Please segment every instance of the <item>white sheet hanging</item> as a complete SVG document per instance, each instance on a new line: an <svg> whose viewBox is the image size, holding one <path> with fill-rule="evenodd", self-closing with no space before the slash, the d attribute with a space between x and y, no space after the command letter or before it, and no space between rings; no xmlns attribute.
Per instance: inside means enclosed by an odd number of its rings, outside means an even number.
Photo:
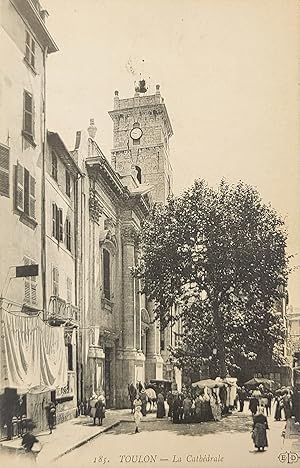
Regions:
<svg viewBox="0 0 300 468"><path fill-rule="evenodd" d="M10 388L17 388L18 393L25 393L31 390L41 388L55 389L57 387L64 387L67 383L67 361L65 353L64 332L64 327L52 327L43 322L39 317L27 316L23 314L16 315L9 313L2 309L1 313L3 330L3 336L1 346L3 350L1 366L1 380L0 385L2 392L5 387Z"/></svg>

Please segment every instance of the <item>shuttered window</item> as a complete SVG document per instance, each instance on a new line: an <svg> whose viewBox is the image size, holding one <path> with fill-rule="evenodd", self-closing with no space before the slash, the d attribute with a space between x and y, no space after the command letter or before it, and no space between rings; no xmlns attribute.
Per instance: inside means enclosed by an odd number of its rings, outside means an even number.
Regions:
<svg viewBox="0 0 300 468"><path fill-rule="evenodd" d="M56 182L58 179L58 162L57 157L54 151L52 151L52 176Z"/></svg>
<svg viewBox="0 0 300 468"><path fill-rule="evenodd" d="M16 171L16 180L15 201L15 206L18 210L23 212L24 210L24 169L22 165L18 163L17 162Z"/></svg>
<svg viewBox="0 0 300 468"><path fill-rule="evenodd" d="M36 218L36 211L35 207L36 203L35 192L35 188L36 182L33 176L30 175L29 180L29 216L34 219Z"/></svg>
<svg viewBox="0 0 300 468"><path fill-rule="evenodd" d="M59 236L58 240L62 242L63 242L63 214L62 209L59 209L58 212L59 231Z"/></svg>
<svg viewBox="0 0 300 468"><path fill-rule="evenodd" d="M66 193L69 198L71 194L71 181L70 174L68 170L65 171L66 181Z"/></svg>
<svg viewBox="0 0 300 468"><path fill-rule="evenodd" d="M35 68L35 42L34 40L28 31L26 31L25 50L25 59L29 65L33 68Z"/></svg>
<svg viewBox="0 0 300 468"><path fill-rule="evenodd" d="M105 249L103 249L103 279L104 297L109 300L111 299L111 295L110 276L110 253Z"/></svg>
<svg viewBox="0 0 300 468"><path fill-rule="evenodd" d="M10 157L10 155L9 149L7 146L0 144L0 194L4 196L9 197L9 186L10 188L9 179Z"/></svg>
<svg viewBox="0 0 300 468"><path fill-rule="evenodd" d="M34 129L34 121L33 116L34 112L33 97L29 92L25 91L24 92L24 119L23 128L24 132L32 137L33 137Z"/></svg>
<svg viewBox="0 0 300 468"><path fill-rule="evenodd" d="M68 303L72 303L72 282L71 278L67 277L67 301Z"/></svg>
<svg viewBox="0 0 300 468"><path fill-rule="evenodd" d="M16 167L15 174L15 207L17 210L22 212L32 219L36 219L36 183L35 179L29 172L26 168L25 168L18 162Z"/></svg>
<svg viewBox="0 0 300 468"><path fill-rule="evenodd" d="M56 238L58 237L57 234L57 207L55 203L52 203L52 236Z"/></svg>
<svg viewBox="0 0 300 468"><path fill-rule="evenodd" d="M67 217L66 222L66 245L67 249L71 252L72 243L71 226L71 222Z"/></svg>
<svg viewBox="0 0 300 468"><path fill-rule="evenodd" d="M52 269L52 295L55 296L59 296L59 271L57 267L53 266Z"/></svg>
<svg viewBox="0 0 300 468"><path fill-rule="evenodd" d="M24 296L24 302L27 304L36 305L37 303L37 279L36 275L31 277L25 277L24 280L24 289L25 287ZM28 257L24 257L24 265L29 265L36 264L36 261L32 260Z"/></svg>
<svg viewBox="0 0 300 468"><path fill-rule="evenodd" d="M58 208L56 204L52 202L52 236L56 238L57 240L62 242L63 240L63 214L62 209Z"/></svg>

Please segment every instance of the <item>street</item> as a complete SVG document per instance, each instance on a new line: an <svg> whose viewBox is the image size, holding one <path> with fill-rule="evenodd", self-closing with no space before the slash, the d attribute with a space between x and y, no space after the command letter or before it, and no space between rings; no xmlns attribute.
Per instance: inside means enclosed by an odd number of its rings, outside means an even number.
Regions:
<svg viewBox="0 0 300 468"><path fill-rule="evenodd" d="M134 434L134 423L126 422L121 424L113 430L103 434L95 439L58 460L55 466L72 466L109 465L113 467L132 466L139 464L168 467L203 466L230 468L239 467L249 468L255 466L263 468L281 466L283 464L278 460L278 456L283 450L282 431L285 425L285 421L275 422L270 416L269 421L270 430L268 432L269 448L263 453L255 452L251 437L251 417L247 409L244 414L236 412L218 422L208 422L197 424L185 424L175 425L165 419L142 422L140 434Z"/></svg>

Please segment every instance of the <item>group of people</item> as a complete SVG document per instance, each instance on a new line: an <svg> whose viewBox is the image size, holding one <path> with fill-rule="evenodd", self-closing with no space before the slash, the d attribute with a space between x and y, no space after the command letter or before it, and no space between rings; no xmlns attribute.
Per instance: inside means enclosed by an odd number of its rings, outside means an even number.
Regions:
<svg viewBox="0 0 300 468"><path fill-rule="evenodd" d="M253 417L252 437L254 445L258 451L263 451L268 446L267 431L269 429L267 416L271 416L272 402L274 398L275 406L274 417L275 421L280 421L283 415L286 422L295 412L292 388L283 387L275 392L274 394L269 390L265 391L262 385L252 390L249 401L249 408Z"/></svg>
<svg viewBox="0 0 300 468"><path fill-rule="evenodd" d="M221 421L222 409L221 401L218 389L210 389L206 387L204 389L197 392L188 391L184 393L178 393L172 394L170 391L167 395L167 401L169 409L168 413L168 417L172 419L173 423L177 424L180 423L189 423L196 422L198 423L212 420L217 421Z"/></svg>
<svg viewBox="0 0 300 468"><path fill-rule="evenodd" d="M97 418L98 420L98 425L100 425L101 426L105 417L105 412L106 406L104 393L102 391L98 396L94 391L89 401L88 410L88 415L93 418L93 422L94 426L96 423Z"/></svg>

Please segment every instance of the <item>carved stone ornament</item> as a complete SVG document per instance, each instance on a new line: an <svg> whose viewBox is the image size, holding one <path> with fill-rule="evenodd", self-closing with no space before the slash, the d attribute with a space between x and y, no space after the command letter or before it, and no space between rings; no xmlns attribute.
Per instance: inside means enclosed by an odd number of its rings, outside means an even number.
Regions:
<svg viewBox="0 0 300 468"><path fill-rule="evenodd" d="M125 226L123 226L122 231L122 238L124 243L126 243L135 244L138 240L138 233L137 229L133 226L129 225Z"/></svg>
<svg viewBox="0 0 300 468"><path fill-rule="evenodd" d="M116 225L112 218L106 218L104 221L104 230L110 230L113 236L114 234L115 236L115 227Z"/></svg>
<svg viewBox="0 0 300 468"><path fill-rule="evenodd" d="M89 207L90 219L94 222L99 223L99 219L102 214L103 210L103 208L98 197L96 190L92 188L90 188L89 199Z"/></svg>

